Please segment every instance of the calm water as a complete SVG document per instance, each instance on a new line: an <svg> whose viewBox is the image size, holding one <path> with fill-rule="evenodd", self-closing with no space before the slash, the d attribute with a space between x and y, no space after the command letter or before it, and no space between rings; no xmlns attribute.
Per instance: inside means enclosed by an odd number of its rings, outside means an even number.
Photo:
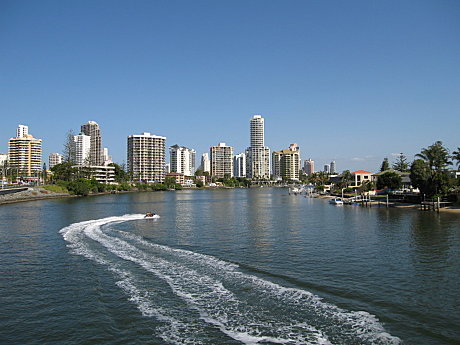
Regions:
<svg viewBox="0 0 460 345"><path fill-rule="evenodd" d="M113 195L86 198L40 201L0 206L0 344L354 344L460 344L460 217L456 215L428 213L406 210L331 206L326 201L289 195L285 189L262 188L246 190L191 191ZM161 219L142 219L147 210L161 214Z"/></svg>

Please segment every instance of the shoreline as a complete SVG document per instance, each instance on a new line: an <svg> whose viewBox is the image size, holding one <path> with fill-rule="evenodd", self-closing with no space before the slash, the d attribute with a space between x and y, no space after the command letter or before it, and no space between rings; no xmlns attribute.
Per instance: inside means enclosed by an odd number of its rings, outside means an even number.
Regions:
<svg viewBox="0 0 460 345"><path fill-rule="evenodd" d="M396 202L391 202L387 208L402 209L407 209L416 210L421 212L438 213L436 210L422 210L420 204L416 204ZM445 213L458 214L460 215L460 205L456 205L452 206L448 206L440 208L439 212ZM373 205L367 208L380 208L385 207L377 201L372 204ZM329 200L330 199L335 198L335 196L324 195L319 197L319 199ZM362 206L357 206L360 207Z"/></svg>
<svg viewBox="0 0 460 345"><path fill-rule="evenodd" d="M0 206L9 204L32 201L40 200L83 197L84 196L73 195L66 193L55 193L39 187L33 187L26 191L17 192L12 194L0 195ZM389 208L418 210L422 211L419 204L410 204L394 202L389 205ZM439 209L439 212L455 214L460 214L460 205L443 207ZM120 191L116 193L106 192L90 194L86 197L113 194L123 194L128 193L147 192L145 191L139 191ZM327 200L334 197L326 195L318 198L319 199ZM438 212L432 210L423 212L429 212L438 213ZM377 204L372 207L383 207ZM209 188L212 189L221 189L219 188Z"/></svg>

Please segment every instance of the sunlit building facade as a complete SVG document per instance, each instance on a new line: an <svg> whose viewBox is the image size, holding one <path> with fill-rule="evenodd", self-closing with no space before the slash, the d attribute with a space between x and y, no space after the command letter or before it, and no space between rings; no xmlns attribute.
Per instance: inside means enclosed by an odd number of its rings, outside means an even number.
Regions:
<svg viewBox="0 0 460 345"><path fill-rule="evenodd" d="M18 173L22 175L32 176L35 173L39 172L42 168L41 164L42 154L42 139L38 139L29 134L28 135L28 130L27 126L20 125L16 133L17 134L22 135L9 139L9 161L10 167L18 168Z"/></svg>
<svg viewBox="0 0 460 345"><path fill-rule="evenodd" d="M155 182L163 182L165 174L165 153L166 137L154 135L146 132L139 135L132 135L128 136L127 160L128 170L134 181Z"/></svg>

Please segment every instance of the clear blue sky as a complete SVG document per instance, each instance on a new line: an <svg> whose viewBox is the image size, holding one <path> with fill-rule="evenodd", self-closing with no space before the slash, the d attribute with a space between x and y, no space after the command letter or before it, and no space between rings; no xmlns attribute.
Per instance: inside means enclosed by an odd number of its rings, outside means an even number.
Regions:
<svg viewBox="0 0 460 345"><path fill-rule="evenodd" d="M441 139L451 151L460 145L460 0L373 1L369 0L233 1L114 1L30 1L0 0L0 152L7 152L7 140L14 135L18 124L28 125L31 134L44 140L44 162L50 152L61 152L66 132L71 129L78 133L81 124L93 119L101 125L104 146L108 147L116 163L126 161L126 136L146 131L167 137L167 147L177 144L197 149L197 157L221 141L235 147L235 153L242 152L249 144L249 120L256 113L265 117L266 144L273 150L287 148L290 143L299 143L303 159L314 158L317 167L336 159L338 171L361 169L377 171L384 157L394 159L392 154L403 152L411 159L415 153Z"/></svg>

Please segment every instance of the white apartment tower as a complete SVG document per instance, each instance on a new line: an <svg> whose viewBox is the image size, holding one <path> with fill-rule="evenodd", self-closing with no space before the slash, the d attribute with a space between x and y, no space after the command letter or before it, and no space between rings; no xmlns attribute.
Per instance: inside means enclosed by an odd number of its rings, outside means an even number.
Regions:
<svg viewBox="0 0 460 345"><path fill-rule="evenodd" d="M139 135L132 135L128 136L128 148L127 153L128 171L131 175L134 181L145 181L149 182L153 181L158 182L163 182L165 174L165 153L166 137L153 135L146 132Z"/></svg>
<svg viewBox="0 0 460 345"><path fill-rule="evenodd" d="M18 125L18 127L16 131L16 136L17 138L24 137L29 134L28 131L28 126L24 125Z"/></svg>
<svg viewBox="0 0 460 345"><path fill-rule="evenodd" d="M194 149L190 149L186 147L180 146L176 144L170 147L170 172L176 172L184 174L186 176L193 176L195 172L195 162L196 152Z"/></svg>
<svg viewBox="0 0 460 345"><path fill-rule="evenodd" d="M234 172L235 173L233 173L235 177L246 177L246 157L245 153L241 153L239 154L234 156L233 160Z"/></svg>
<svg viewBox="0 0 460 345"><path fill-rule="evenodd" d="M49 156L49 167L50 169L55 166L55 165L60 164L63 162L63 155L59 153L50 153Z"/></svg>
<svg viewBox="0 0 460 345"><path fill-rule="evenodd" d="M247 164L246 173L249 178L270 178L270 148L265 147L264 136L264 118L260 115L254 115L250 122L250 146L246 150L246 160Z"/></svg>
<svg viewBox="0 0 460 345"><path fill-rule="evenodd" d="M203 153L201 159L201 168L203 171L204 172L211 172L211 168L209 154L207 153Z"/></svg>
<svg viewBox="0 0 460 345"><path fill-rule="evenodd" d="M41 165L42 151L42 139L37 139L28 133L28 127L21 125L17 128L16 134L22 135L9 139L9 165L18 169L20 174L30 176L35 172L41 171L42 167Z"/></svg>
<svg viewBox="0 0 460 345"><path fill-rule="evenodd" d="M73 162L77 165L91 165L90 159L91 145L91 136L83 134L73 136L73 143L74 147L73 152L75 156L72 158Z"/></svg>
<svg viewBox="0 0 460 345"><path fill-rule="evenodd" d="M101 133L99 125L94 121L88 121L87 123L81 126L81 133L91 137L91 144L89 160L89 164L92 165L99 166L103 165L104 161L102 143Z"/></svg>
<svg viewBox="0 0 460 345"><path fill-rule="evenodd" d="M314 160L310 159L306 160L305 159L304 166L304 172L308 175L310 175L314 173L315 171Z"/></svg>
<svg viewBox="0 0 460 345"><path fill-rule="evenodd" d="M224 143L220 143L216 146L210 147L211 172L211 176L219 178L224 178L226 175L232 178L233 174L233 147L228 146Z"/></svg>
<svg viewBox="0 0 460 345"><path fill-rule="evenodd" d="M104 165L107 165L113 163L112 158L112 157L109 153L109 152L108 148L103 148L103 161Z"/></svg>

